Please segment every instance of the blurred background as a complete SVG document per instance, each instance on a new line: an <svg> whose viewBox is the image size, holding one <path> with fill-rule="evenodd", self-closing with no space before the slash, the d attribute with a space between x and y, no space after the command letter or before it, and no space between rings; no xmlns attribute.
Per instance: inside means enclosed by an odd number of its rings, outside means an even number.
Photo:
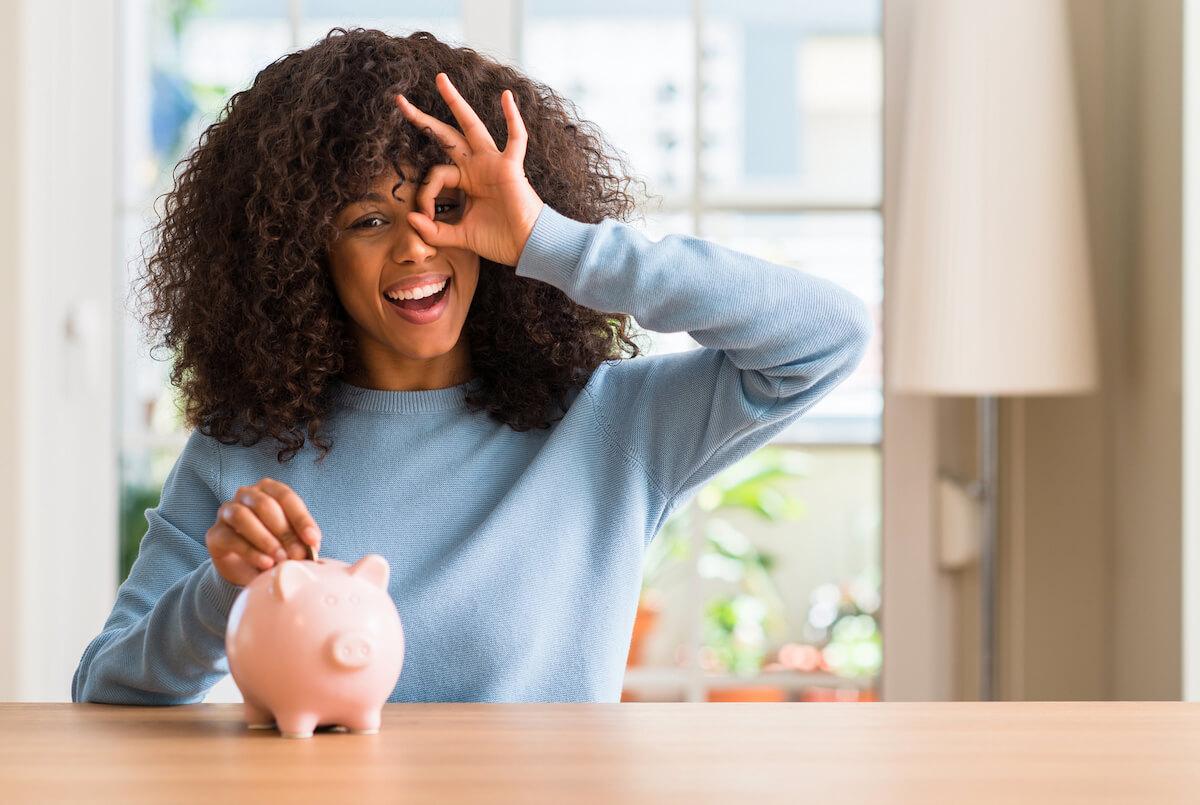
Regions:
<svg viewBox="0 0 1200 805"><path fill-rule="evenodd" d="M628 701L1183 698L1200 692L1200 609L1186 591L1200 586L1187 486L1193 481L1188 390L1185 274L1187 99L1192 3L1181 0L1076 0L1062 4L1087 223L1100 375L1091 392L1063 397L1005 396L999 403L1000 463L995 611L981 604L976 402L960 394L902 393L884 375L884 321L895 286L896 209L904 176L905 134L921 94L908 92L920 0L670 0L595 4L574 0L6 0L0 16L18 34L6 55L0 134L0 357L0 421L9 423L0 488L0 645L0 700L67 701L71 676L87 642L98 633L134 556L162 484L186 438L164 355L151 355L127 294L173 170L228 99L267 64L339 27L368 26L399 35L422 29L513 64L566 96L622 150L654 196L636 225L652 237L689 233L838 282L870 306L878 325L867 358L851 378L773 444L722 474L669 523L649 551L623 698ZM981 633L994 628L995 692L980 687ZM687 334L650 334L655 353L695 348ZM209 700L234 700L237 689L223 683Z"/></svg>

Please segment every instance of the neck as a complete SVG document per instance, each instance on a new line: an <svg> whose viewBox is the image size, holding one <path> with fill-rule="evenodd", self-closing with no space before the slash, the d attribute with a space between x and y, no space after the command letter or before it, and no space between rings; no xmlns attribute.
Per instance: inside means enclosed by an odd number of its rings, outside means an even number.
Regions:
<svg viewBox="0 0 1200 805"><path fill-rule="evenodd" d="M362 388L389 391L418 391L448 388L466 383L473 375L465 340L461 340L450 352L427 359L415 359L394 354L386 355L375 355L359 350L348 360L344 374L346 381Z"/></svg>

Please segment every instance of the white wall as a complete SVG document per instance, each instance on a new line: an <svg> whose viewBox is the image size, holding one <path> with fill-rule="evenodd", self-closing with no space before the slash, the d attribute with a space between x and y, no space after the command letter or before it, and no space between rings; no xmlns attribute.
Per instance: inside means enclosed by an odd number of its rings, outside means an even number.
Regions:
<svg viewBox="0 0 1200 805"><path fill-rule="evenodd" d="M1185 606L1184 596L1200 587L1195 547L1200 455L1184 451L1200 413L1195 394L1197 347L1193 327L1200 309L1185 309L1186 272L1184 214L1184 6L1196 0L1071 0L1072 40L1077 71L1095 283L1098 293L1103 388L1096 396L1022 402L1011 470L1021 499L1010 502L1005 549L1019 560L1020 585L1004 592L1019 598L1009 610L1011 643L1004 647L1020 661L1007 664L1007 689L1014 697L1033 700L1079 699L1172 700L1184 696L1183 676L1198 673L1185 665L1181 636L1195 635L1196 601Z"/></svg>
<svg viewBox="0 0 1200 805"><path fill-rule="evenodd" d="M113 397L114 243L112 222L115 22L113 4L91 0L12 0L0 5L0 18L11 44L0 58L5 77L0 94L0 341L0 421L8 425L0 442L0 671L0 700L37 701L69 700L72 673L87 642L99 630L116 594L116 487L113 460Z"/></svg>
<svg viewBox="0 0 1200 805"><path fill-rule="evenodd" d="M0 85L0 142L0 376L13 377L19 365L19 320L15 315L19 290L18 270L21 254L20 198L17 192L20 162L18 158L21 138L21 117L16 113L22 102L21 64L24 57L23 36L11 37L11 47L0 48L0 74L7 77ZM15 515L20 474L15 470L14 460L19 454L15 429L9 426L6 439L0 439L0 554L9 558L0 565L0 645L15 649L0 656L0 700L12 698L17 686L16 648L17 644L19 591L15 588L16 574L6 566L12 562L12 548L19 521ZM0 423L16 423L19 410L16 382L0 383ZM0 22L9 30L20 30L20 16L7 6L0 9Z"/></svg>
<svg viewBox="0 0 1200 805"><path fill-rule="evenodd" d="M882 604L880 625L883 641L882 698L888 701L933 701L953 699L956 694L955 663L958 652L956 580L939 570L934 517L934 485L937 474L937 409L933 398L890 394L887 388L883 419L883 465ZM885 96L884 189L885 328L889 326L888 305L894 280L890 255L894 253L895 225L888 211L896 209L909 55L909 42L914 0L886 0L884 7ZM889 341L885 331L885 359Z"/></svg>
<svg viewBox="0 0 1200 805"><path fill-rule="evenodd" d="M1124 120L1136 121L1131 152L1122 156L1136 166L1131 188L1135 206L1130 217L1134 230L1130 264L1124 267L1117 292L1124 301L1128 327L1125 350L1114 386L1118 416L1115 432L1115 530L1113 552L1113 699L1179 699L1182 694L1181 614L1182 478L1182 210L1182 0L1122 0L1114 4L1114 30L1134 30L1136 66Z"/></svg>
<svg viewBox="0 0 1200 805"><path fill-rule="evenodd" d="M1200 0L1185 0L1183 39L1184 59L1183 90L1183 288L1183 485L1182 614L1183 700L1200 701Z"/></svg>

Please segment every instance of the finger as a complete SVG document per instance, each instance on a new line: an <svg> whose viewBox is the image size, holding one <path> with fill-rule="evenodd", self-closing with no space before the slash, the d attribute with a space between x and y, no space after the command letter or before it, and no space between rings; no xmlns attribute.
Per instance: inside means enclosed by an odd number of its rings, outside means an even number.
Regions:
<svg viewBox="0 0 1200 805"><path fill-rule="evenodd" d="M257 487L243 487L238 489L234 496L234 500L251 509L271 533L279 537L292 530L280 503L273 497Z"/></svg>
<svg viewBox="0 0 1200 805"><path fill-rule="evenodd" d="M471 106L461 95L445 73L438 73L436 80L439 91L461 128L472 151L486 151L495 152L499 151L492 136Z"/></svg>
<svg viewBox="0 0 1200 805"><path fill-rule="evenodd" d="M501 101L506 120L508 131L508 137L504 152L505 156L523 165L528 141L528 134L524 123L511 90L504 90Z"/></svg>
<svg viewBox="0 0 1200 805"><path fill-rule="evenodd" d="M415 126L419 129L428 131L432 137L438 141L449 156L453 159L472 155L468 142L460 132L449 125L417 108L402 95L398 94L396 98L397 103L405 117Z"/></svg>
<svg viewBox="0 0 1200 805"><path fill-rule="evenodd" d="M208 548L214 564L219 573L230 582L239 586L245 586L254 580L261 572L268 569L245 557L246 551L255 551L229 529L219 523L209 530Z"/></svg>
<svg viewBox="0 0 1200 805"><path fill-rule="evenodd" d="M286 561L287 554L278 538L268 530L251 508L235 500L225 504L219 509L220 521L232 530L259 553L271 561L267 564L260 563L252 553L245 555L261 567L271 567L275 561Z"/></svg>
<svg viewBox="0 0 1200 805"><path fill-rule="evenodd" d="M238 556L248 564L259 570L269 569L275 565L276 559L272 556L264 553L251 543L230 523L226 519L223 510L219 510L218 520L205 536L210 553L215 559L231 554Z"/></svg>
<svg viewBox="0 0 1200 805"><path fill-rule="evenodd" d="M435 216L435 202L445 189L454 189L460 187L462 179L462 170L455 164L440 164L432 167L423 179L415 200L415 208L432 220Z"/></svg>
<svg viewBox="0 0 1200 805"><path fill-rule="evenodd" d="M406 219L420 237L429 245L439 247L443 246L468 248L463 229L460 225L453 225L432 220L421 212L409 212Z"/></svg>
<svg viewBox="0 0 1200 805"><path fill-rule="evenodd" d="M318 548L321 540L321 532L315 520L309 512L301 497L285 484L271 479L263 479L258 484L259 488L276 499L281 506L293 532L305 543Z"/></svg>
<svg viewBox="0 0 1200 805"><path fill-rule="evenodd" d="M294 531L279 501L264 491L255 487L244 487L235 492L235 500L252 509L266 528L279 540L285 551L291 558L300 559L306 558L307 552L300 538Z"/></svg>
<svg viewBox="0 0 1200 805"><path fill-rule="evenodd" d="M232 553L220 555L214 560L214 564L221 575L232 584L242 587L247 586L264 571L248 562L238 555Z"/></svg>

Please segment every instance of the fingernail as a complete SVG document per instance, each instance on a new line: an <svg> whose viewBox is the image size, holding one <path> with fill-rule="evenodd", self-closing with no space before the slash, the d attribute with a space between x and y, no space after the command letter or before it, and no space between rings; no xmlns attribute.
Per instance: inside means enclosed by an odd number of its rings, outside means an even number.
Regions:
<svg viewBox="0 0 1200 805"><path fill-rule="evenodd" d="M304 531L304 536L309 545L316 545L320 540L320 533L317 528L309 526Z"/></svg>
<svg viewBox="0 0 1200 805"><path fill-rule="evenodd" d="M285 551L281 548L276 550L275 555L275 559L280 562L287 561L288 557Z"/></svg>

